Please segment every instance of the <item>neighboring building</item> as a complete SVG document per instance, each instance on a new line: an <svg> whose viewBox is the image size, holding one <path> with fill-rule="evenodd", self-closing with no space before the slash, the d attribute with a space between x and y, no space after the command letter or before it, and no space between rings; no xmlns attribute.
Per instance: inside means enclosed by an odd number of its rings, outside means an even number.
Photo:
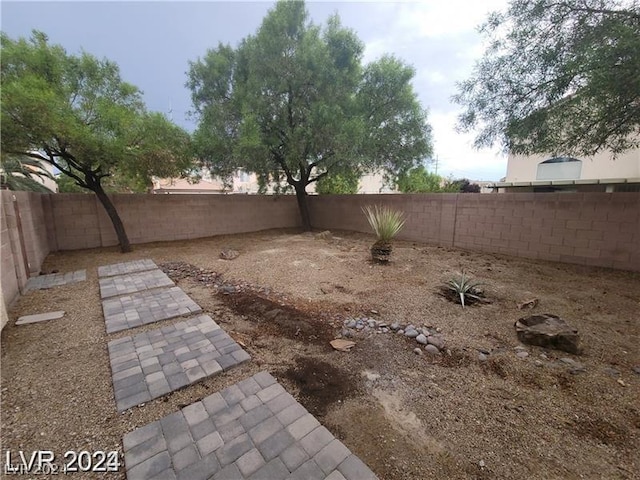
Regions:
<svg viewBox="0 0 640 480"><path fill-rule="evenodd" d="M239 170L225 183L218 177L212 177L209 172L203 171L201 180L192 184L186 179L164 179L154 178L152 193L157 194L258 194L259 187L257 174ZM358 194L394 193L396 190L385 185L383 175L379 173L363 175L359 181ZM307 192L315 195L315 182L307 186ZM273 193L273 188L268 188L266 193Z"/></svg>
<svg viewBox="0 0 640 480"><path fill-rule="evenodd" d="M566 156L520 155L509 155L507 169L507 174L504 180L493 185L494 191L509 192L599 192L630 191L640 191L640 149L632 149L614 158L613 154L609 152L602 152L592 157L576 158Z"/></svg>

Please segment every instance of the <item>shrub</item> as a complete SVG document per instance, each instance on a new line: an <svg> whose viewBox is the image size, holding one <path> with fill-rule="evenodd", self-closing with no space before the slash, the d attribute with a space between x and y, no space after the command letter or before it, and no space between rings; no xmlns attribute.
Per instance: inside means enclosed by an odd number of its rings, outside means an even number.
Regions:
<svg viewBox="0 0 640 480"><path fill-rule="evenodd" d="M461 274L452 278L446 283L445 288L448 291L453 293L453 297L457 302L461 303L462 307L464 308L466 304L470 304L476 301L484 301L482 292L478 287L484 283L472 279L464 274L464 270Z"/></svg>
<svg viewBox="0 0 640 480"><path fill-rule="evenodd" d="M376 205L377 206L365 206L363 210L371 227L378 238L378 242L387 243L397 235L404 225L405 222L404 213L393 209L389 207Z"/></svg>

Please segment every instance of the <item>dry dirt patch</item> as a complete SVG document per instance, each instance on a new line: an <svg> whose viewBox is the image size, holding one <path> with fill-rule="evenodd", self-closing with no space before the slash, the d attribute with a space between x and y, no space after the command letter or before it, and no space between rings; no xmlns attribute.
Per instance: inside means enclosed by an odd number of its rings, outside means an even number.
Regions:
<svg viewBox="0 0 640 480"><path fill-rule="evenodd" d="M88 282L25 295L10 312L10 321L2 333L2 424L3 449L100 450L119 448L123 434L263 369L267 370L384 479L457 478L639 478L640 378L631 368L640 364L639 340L640 282L638 274L490 255L397 241L392 264L385 267L368 262L370 236L341 232L331 241L316 239L311 235L282 230L179 242L138 245L132 254L122 255L112 248L51 254L42 269L65 272L87 267ZM159 326L155 325L106 336L99 300L96 266L140 258L152 258L235 339L253 355L251 363L119 415L115 412L106 345L109 340ZM414 355L415 342L396 334L355 333L356 347L348 353L333 352L327 342L340 332L343 319L364 316L387 322L411 323L440 329L451 353L436 357ZM527 346L528 358L516 358L514 320L529 313L554 313L579 329L586 349L581 357ZM480 280L491 303L464 309L444 299L438 291L443 282L461 269ZM65 309L65 319L19 327L13 324L20 315ZM587 372L574 374L558 360L567 356L585 365ZM523 314L516 305L535 296L539 305ZM223 249L237 250L241 255L232 261L218 258ZM480 350L491 352L484 363L478 357Z"/></svg>

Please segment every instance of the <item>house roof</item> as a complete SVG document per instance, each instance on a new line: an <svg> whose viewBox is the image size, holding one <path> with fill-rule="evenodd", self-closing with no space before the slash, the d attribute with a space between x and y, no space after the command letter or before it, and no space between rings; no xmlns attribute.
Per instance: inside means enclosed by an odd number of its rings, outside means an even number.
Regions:
<svg viewBox="0 0 640 480"><path fill-rule="evenodd" d="M517 182L496 182L487 186L494 188L515 187L548 186L586 185L591 185L634 184L640 184L640 178L608 178L606 179L587 179L565 180L541 180Z"/></svg>

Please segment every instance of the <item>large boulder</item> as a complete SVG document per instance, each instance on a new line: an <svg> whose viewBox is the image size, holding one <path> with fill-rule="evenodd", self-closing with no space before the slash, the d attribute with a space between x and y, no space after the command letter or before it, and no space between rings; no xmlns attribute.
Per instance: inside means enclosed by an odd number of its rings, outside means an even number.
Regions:
<svg viewBox="0 0 640 480"><path fill-rule="evenodd" d="M515 324L516 332L519 340L524 343L563 351L574 354L580 354L579 338L578 331L569 325L562 319L557 316L550 314L541 314L526 317L519 319Z"/></svg>

